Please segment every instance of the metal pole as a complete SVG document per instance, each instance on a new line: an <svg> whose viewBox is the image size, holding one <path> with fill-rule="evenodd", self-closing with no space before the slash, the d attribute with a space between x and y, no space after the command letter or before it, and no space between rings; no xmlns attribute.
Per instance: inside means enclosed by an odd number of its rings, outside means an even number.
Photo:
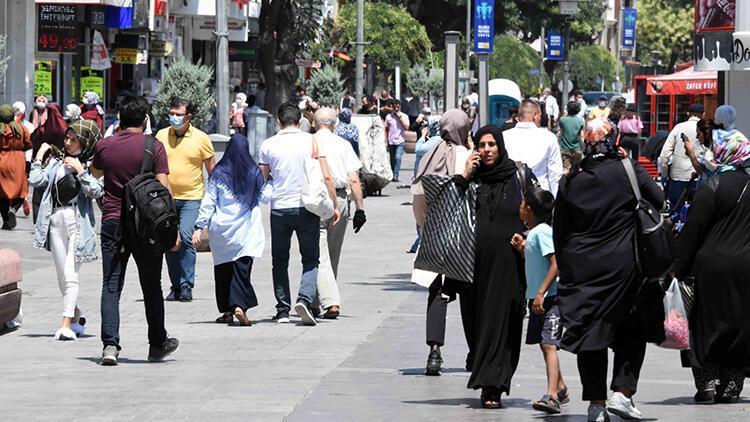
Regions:
<svg viewBox="0 0 750 422"><path fill-rule="evenodd" d="M565 38L564 42L565 46L564 51L565 58L564 63L563 86L562 93L562 102L561 109L564 109L567 105L569 101L569 96L570 72L569 60L570 46L570 20L566 16L565 23Z"/></svg>
<svg viewBox="0 0 750 422"><path fill-rule="evenodd" d="M546 47L545 29L543 25L541 28L540 45L540 57L539 76L539 80L540 96L542 95L544 87L544 81L543 77L544 73L544 64Z"/></svg>
<svg viewBox="0 0 750 422"><path fill-rule="evenodd" d="M216 0L216 35L217 39L216 58L216 84L217 106L217 133L224 135L229 136L229 93L228 48L228 36L227 7L226 0Z"/></svg>
<svg viewBox="0 0 750 422"><path fill-rule="evenodd" d="M479 127L483 127L489 123L489 95L488 91L489 71L489 54L485 53L477 54L478 66L478 77L479 111L478 115L479 121Z"/></svg>
<svg viewBox="0 0 750 422"><path fill-rule="evenodd" d="M395 83L395 90L394 94L395 94L394 98L399 101L401 100L401 66L400 62L396 62L394 67L395 73L394 81Z"/></svg>
<svg viewBox="0 0 750 422"><path fill-rule="evenodd" d="M617 26L618 30L617 42L616 55L617 53L616 62L616 78L617 84L616 91L621 92L622 88L621 83L621 76L620 78L621 71L621 67L622 55L621 48L623 39L624 31L624 23L623 19L624 13L624 5L621 4Z"/></svg>
<svg viewBox="0 0 750 422"><path fill-rule="evenodd" d="M457 31L448 31L444 33L445 37L444 84L444 110L446 111L458 107L458 41L461 34Z"/></svg>
<svg viewBox="0 0 750 422"><path fill-rule="evenodd" d="M357 27L356 36L356 59L355 64L356 68L355 77L355 95L357 108L361 103L364 87L364 40L364 24L363 20L364 12L364 0L357 0L357 12L356 23Z"/></svg>
<svg viewBox="0 0 750 422"><path fill-rule="evenodd" d="M469 82L471 65L470 61L471 53L471 18L472 10L471 6L472 2L471 0L466 0L466 44L465 49L466 59L466 63L465 70L466 68L467 88L466 92L467 96L470 92L470 89L468 89Z"/></svg>

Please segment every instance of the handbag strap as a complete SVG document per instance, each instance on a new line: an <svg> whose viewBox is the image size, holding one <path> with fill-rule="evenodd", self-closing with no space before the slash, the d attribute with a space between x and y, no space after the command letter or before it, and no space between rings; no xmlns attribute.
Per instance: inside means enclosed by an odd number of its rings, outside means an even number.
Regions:
<svg viewBox="0 0 750 422"><path fill-rule="evenodd" d="M637 202L640 203L642 197L641 192L636 179L635 172L633 165L629 158L623 158L621 162L626 172L633 191L635 195Z"/></svg>

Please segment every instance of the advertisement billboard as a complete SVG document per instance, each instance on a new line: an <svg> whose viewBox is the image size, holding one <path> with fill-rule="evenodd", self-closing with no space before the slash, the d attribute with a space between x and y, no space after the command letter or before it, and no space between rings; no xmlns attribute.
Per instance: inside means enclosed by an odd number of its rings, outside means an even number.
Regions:
<svg viewBox="0 0 750 422"><path fill-rule="evenodd" d="M736 0L695 0L695 29L697 33L712 31L734 31L735 22Z"/></svg>

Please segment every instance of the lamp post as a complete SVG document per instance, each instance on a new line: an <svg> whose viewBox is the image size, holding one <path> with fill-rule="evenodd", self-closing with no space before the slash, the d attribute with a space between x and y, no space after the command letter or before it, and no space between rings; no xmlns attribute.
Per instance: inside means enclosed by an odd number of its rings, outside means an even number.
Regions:
<svg viewBox="0 0 750 422"><path fill-rule="evenodd" d="M569 100L570 83L569 62L570 40L570 23L571 17L576 15L578 11L578 3L581 1L588 1L586 0L559 0L559 4L560 14L565 16L564 45L564 71L563 76L562 99L563 104L566 106Z"/></svg>

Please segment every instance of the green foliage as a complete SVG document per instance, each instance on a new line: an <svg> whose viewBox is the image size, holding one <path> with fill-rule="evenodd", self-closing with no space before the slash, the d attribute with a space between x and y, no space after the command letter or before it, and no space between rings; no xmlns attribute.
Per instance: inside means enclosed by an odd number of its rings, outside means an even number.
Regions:
<svg viewBox="0 0 750 422"><path fill-rule="evenodd" d="M211 119L210 110L213 99L210 88L210 84L213 74L213 69L206 65L190 63L184 56L179 55L165 73L154 103L154 114L159 119L168 119L169 107L172 99L178 97L187 100L194 109L192 122L194 126L200 127Z"/></svg>
<svg viewBox="0 0 750 422"><path fill-rule="evenodd" d="M444 84L444 75L442 70L431 73L428 79L428 90L429 94L437 98L442 98L443 94Z"/></svg>
<svg viewBox="0 0 750 422"><path fill-rule="evenodd" d="M615 57L605 48L599 45L590 45L573 48L570 53L570 68L571 78L576 84L579 89L596 91L601 89L600 79L604 80L605 91L611 89L612 84L615 80L616 72L616 64ZM558 68L559 73L557 79L562 80L562 69Z"/></svg>
<svg viewBox="0 0 750 422"><path fill-rule="evenodd" d="M326 107L337 108L339 104L339 100L344 96L344 82L342 79L340 71L333 66L326 66L315 71L311 76L307 84L310 95L319 105Z"/></svg>
<svg viewBox="0 0 750 422"><path fill-rule="evenodd" d="M638 59L643 62L649 64L651 51L659 51L666 60L666 65L671 68L678 62L692 60L692 36L694 29L694 9L693 2L679 2L672 0L642 0L637 3L639 11L637 25L637 49Z"/></svg>
<svg viewBox="0 0 750 422"><path fill-rule="evenodd" d="M0 81L4 81L5 75L6 70L11 57L5 55L6 49L6 36L0 34Z"/></svg>
<svg viewBox="0 0 750 422"><path fill-rule="evenodd" d="M534 95L538 93L539 79L539 74L532 75L528 72L539 68L540 60L539 53L532 48L527 44L514 37L503 35L495 36L494 47L494 54L490 56L489 71L489 79L504 78L514 81L519 87L524 95Z"/></svg>
<svg viewBox="0 0 750 422"><path fill-rule="evenodd" d="M430 93L429 75L427 70L421 65L417 64L408 71L406 73L406 85L413 95L420 98L427 98Z"/></svg>
<svg viewBox="0 0 750 422"><path fill-rule="evenodd" d="M402 64L402 68L407 69L414 63L423 62L432 46L424 26L410 15L408 11L402 6L391 5L380 2L369 1L365 3L364 20L364 31L367 41L371 43L365 47L365 53L373 57L381 69L392 69L399 60ZM341 5L334 26L334 32L331 38L332 44L341 48L348 48L351 42L356 41L356 5L350 3Z"/></svg>

